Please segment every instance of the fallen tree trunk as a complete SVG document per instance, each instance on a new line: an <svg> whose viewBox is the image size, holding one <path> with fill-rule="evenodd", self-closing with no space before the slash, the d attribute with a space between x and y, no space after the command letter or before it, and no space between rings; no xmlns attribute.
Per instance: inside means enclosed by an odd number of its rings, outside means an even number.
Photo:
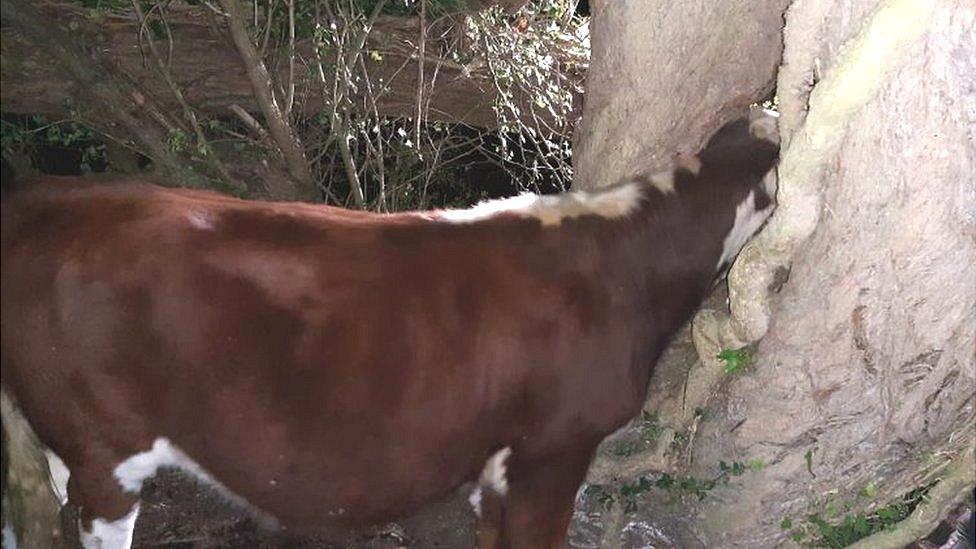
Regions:
<svg viewBox="0 0 976 549"><path fill-rule="evenodd" d="M232 106L238 106L253 114L262 112L237 51L227 35L225 22L204 7L175 3L167 8L166 23L174 40L166 46L169 69L176 84L183 89L187 102L205 116L228 117ZM89 54L127 77L145 94L167 111L178 111L180 107L147 57L144 40L140 42L138 16L125 12L93 12L67 2L45 2L37 4L52 24L67 29L89 48ZM80 83L67 79L45 46L33 42L4 25L0 45L3 88L0 94L4 112L70 115L70 105L81 96ZM378 18L365 47L373 54L362 56L373 90L377 90L375 107L381 116L414 117L419 79L416 42L420 33L418 18ZM436 55L438 48L428 44L423 75L428 120L460 123L492 129L497 123L494 107L498 94L485 64L478 56L465 63ZM313 44L307 39L296 42L297 58L305 63L296 68L296 105L304 116L312 116L325 109L334 74L325 74L329 80L322 85L313 72ZM460 14L437 23L442 34L456 32L463 19ZM585 67L566 65L565 75L578 86L583 82ZM538 130L557 123L540 112L541 121L527 116L523 123ZM283 51L279 62L270 63L281 82L288 67ZM360 95L352 102L365 112L374 106ZM534 99L516 90L516 103L526 106ZM578 107L581 96L578 89L573 96ZM367 86L359 86L360 94Z"/></svg>

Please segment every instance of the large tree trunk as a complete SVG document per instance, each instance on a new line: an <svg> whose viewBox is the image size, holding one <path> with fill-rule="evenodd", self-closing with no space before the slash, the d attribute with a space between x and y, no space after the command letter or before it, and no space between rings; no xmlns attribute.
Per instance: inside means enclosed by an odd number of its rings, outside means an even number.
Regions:
<svg viewBox="0 0 976 549"><path fill-rule="evenodd" d="M972 489L976 371L976 178L976 7L962 0L865 2L796 0L787 12L784 55L778 85L783 143L778 211L764 232L743 252L729 277L730 317L720 297L696 319L692 332L702 360L691 359L687 340L678 341L655 374L647 407L661 412L661 439L644 452L622 458L602 454L591 473L592 482L627 484L640 474L661 471L715 479L720 461L758 464L757 468L709 491L702 503L651 490L636 513L615 504L608 513L584 499L575 531L577 541L605 546L770 547L817 535L805 516L870 512L914 488L935 483L931 497L904 526L874 538L883 547L901 547L933 529L941 513ZM689 94L663 95L659 88L675 89L683 71L676 55L654 55L667 48L680 53L686 44L672 36L699 27L690 25L645 39L650 23L616 3L595 7L591 74L577 156L578 176L589 185L606 184L637 169L654 165L669 152L690 150L737 105L759 98L762 87L744 83L742 65L732 77L716 42L747 26L728 13L686 19L704 22L696 50L707 51L717 66L693 71L702 82ZM715 353L759 342L746 373L725 375ZM614 30L603 35L603 16L613 16ZM644 80L653 67L671 67L661 76ZM725 77L738 85L717 93ZM725 49L744 49L741 37ZM764 56L738 53L734 57L755 60ZM668 105L637 108L656 99Z"/></svg>
<svg viewBox="0 0 976 549"><path fill-rule="evenodd" d="M792 186L808 186L820 207L819 223L807 241L793 250L789 279L772 305L773 319L760 345L754 370L733 382L712 405L714 420L705 422L694 449L698 464L720 459L761 457L770 465L741 486L732 486L705 507L699 530L707 544L752 546L780 542L788 533L778 526L783 518L821 512L831 503L820 494L867 509L939 477L951 459L967 464L959 473L970 478L954 496L961 496L973 483L973 425L976 390L976 148L973 141L976 124L976 11L970 2L948 0L937 3L933 14L923 2L880 2L882 11L864 2L837 2L824 12L818 3L804 0L792 5L787 28L787 66L780 83L786 139L780 180L785 192ZM830 118L872 75L858 66L862 55L867 63L887 69L878 75L877 93L839 124ZM822 169L790 170L821 145L805 138L816 134L837 143L837 148L823 148ZM771 224L769 236L757 244L772 247L788 241L794 223L787 216ZM868 485L880 487L871 502L857 496ZM803 92L807 74L819 81L809 97ZM820 88L837 90L838 95L817 97ZM904 45L881 42L901 35L906 38ZM838 133L820 133L823 127L835 127ZM871 32L883 38L872 42Z"/></svg>
<svg viewBox="0 0 976 549"><path fill-rule="evenodd" d="M786 0L763 2L618 2L605 0L592 2L591 59L587 80L585 110L574 146L575 188L593 188L608 185L635 174L657 171L675 153L695 153L710 134L771 91L781 54L781 29Z"/></svg>

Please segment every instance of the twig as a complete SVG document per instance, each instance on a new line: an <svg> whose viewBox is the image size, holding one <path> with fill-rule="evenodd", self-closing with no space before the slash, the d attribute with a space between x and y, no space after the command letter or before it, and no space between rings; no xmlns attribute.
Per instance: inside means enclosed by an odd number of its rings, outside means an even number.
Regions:
<svg viewBox="0 0 976 549"><path fill-rule="evenodd" d="M228 108L250 128L257 134L259 140L263 141L268 138L267 132L256 119L253 118L247 111L237 104L231 104Z"/></svg>
<svg viewBox="0 0 976 549"><path fill-rule="evenodd" d="M288 60L289 64L288 69L288 88L285 111L285 116L290 117L293 109L295 93L295 57L297 54L295 44L295 13L294 0L288 0L288 23L289 41Z"/></svg>
<svg viewBox="0 0 976 549"><path fill-rule="evenodd" d="M229 14L228 23L232 38L244 65L258 104L261 109L268 127L268 132L283 156L288 173L296 183L294 197L312 201L319 198L317 187L305 156L302 144L297 134L280 109L272 88L272 79L263 61L249 37L238 0L221 0L222 5Z"/></svg>
<svg viewBox="0 0 976 549"><path fill-rule="evenodd" d="M425 72L426 28L426 0L420 0L419 27L419 33L418 56L417 65L418 69L416 107L414 121L414 130L415 141L418 147L418 154L421 140L421 127L423 111L424 86Z"/></svg>

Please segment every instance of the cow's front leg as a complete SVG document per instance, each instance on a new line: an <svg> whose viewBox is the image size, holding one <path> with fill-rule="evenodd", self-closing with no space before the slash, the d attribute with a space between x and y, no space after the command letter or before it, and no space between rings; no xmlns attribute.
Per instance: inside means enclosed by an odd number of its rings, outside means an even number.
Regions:
<svg viewBox="0 0 976 549"><path fill-rule="evenodd" d="M496 548L521 549L563 548L573 510L575 496L585 476L596 445L587 445L540 458L528 458L506 448L498 452L489 460L479 481L479 488L471 497L478 515L478 546L482 549Z"/></svg>
<svg viewBox="0 0 976 549"><path fill-rule="evenodd" d="M86 452L85 458L70 466L70 477L67 484L68 503L80 510L79 529L78 535L83 549L130 549L135 525L139 509L138 487L127 489L120 484L120 480L113 470L117 460L112 458L109 452L100 453Z"/></svg>

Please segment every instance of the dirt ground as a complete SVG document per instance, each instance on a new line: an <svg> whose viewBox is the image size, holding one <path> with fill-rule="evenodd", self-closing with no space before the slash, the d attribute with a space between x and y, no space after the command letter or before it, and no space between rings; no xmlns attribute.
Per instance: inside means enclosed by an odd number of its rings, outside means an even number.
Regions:
<svg viewBox="0 0 976 549"><path fill-rule="evenodd" d="M352 536L352 540L339 543L315 536L293 536L281 533L265 532L245 511L228 502L216 492L175 470L167 470L146 483L133 543L134 548L197 549L235 549L239 548L270 549L389 549L405 547L452 549L469 548L474 544L473 529L474 517L466 498L469 490L462 489L444 501L407 519Z"/></svg>

